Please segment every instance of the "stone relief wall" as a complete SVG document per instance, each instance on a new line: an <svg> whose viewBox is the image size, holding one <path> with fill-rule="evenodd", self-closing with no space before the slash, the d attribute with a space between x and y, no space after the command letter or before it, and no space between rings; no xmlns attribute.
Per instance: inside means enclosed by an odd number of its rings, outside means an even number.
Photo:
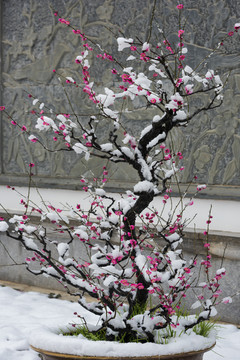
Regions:
<svg viewBox="0 0 240 360"><path fill-rule="evenodd" d="M144 39L145 28L148 37L153 0L17 0L1 0L2 27L1 32L1 70L2 74L1 101L9 110L10 114L34 133L34 122L29 110L31 104L26 93L31 93L59 114L72 112L64 90L72 100L74 110L86 122L92 112L92 106L84 98L81 91L77 89L63 88L51 70L55 68L63 75L78 78L78 68L74 61L75 57L81 52L81 42L68 28L57 23L57 19L53 15L52 9L57 10L60 15L68 19L90 37L108 51L116 51L116 44L112 33L119 34L120 29L127 35L136 35ZM200 182L210 183L209 196L233 198L240 197L240 62L239 40L229 39L227 45L221 49L225 55L217 54L208 61L207 68L215 67L224 79L231 72L225 91L224 105L214 111L203 114L195 119L184 131L187 137L180 131L173 133L179 151L183 152L188 161L182 180L185 183L191 180L193 174L197 174ZM46 153L39 144L30 144L25 136L10 124L10 120L1 117L1 153L0 184L16 184L16 175L20 185L27 184L27 164L32 161L37 165L34 169L36 182L43 186L67 187L76 188L80 187L79 177L83 174L89 174L91 168L100 172L103 164L92 158L88 164L80 157L66 152ZM186 4L188 20L186 31L188 35L185 42L189 50L188 58L192 67L213 48L240 18L240 5L238 1L230 0L187 0ZM157 13L161 16L154 22L151 36L157 40L157 25L164 30L170 40L175 37L178 20L175 0L157 0ZM133 133L141 126L151 120L154 111L143 111L132 113L124 120L128 129ZM125 172L113 166L111 170L112 175L111 188L125 187L135 179L135 173ZM99 64L93 57L98 85L102 86L102 78L107 86L111 87L113 80L112 75L103 62ZM103 137L107 132L107 123L100 123L99 130ZM46 138L47 144L53 149L58 148L51 138Z"/></svg>

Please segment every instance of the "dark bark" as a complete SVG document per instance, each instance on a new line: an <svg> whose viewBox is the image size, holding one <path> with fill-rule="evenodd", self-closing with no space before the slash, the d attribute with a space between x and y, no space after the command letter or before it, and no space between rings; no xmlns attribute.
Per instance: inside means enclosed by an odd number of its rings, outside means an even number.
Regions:
<svg viewBox="0 0 240 360"><path fill-rule="evenodd" d="M174 127L173 118L173 113L170 109L170 111L167 111L163 119L157 122L153 122L151 130L146 133L139 141L139 143L138 147L144 158L148 155L149 151L147 147L150 141L151 141L159 135L164 133L166 134L165 138L159 141L158 143L163 142L164 142L166 138L169 131Z"/></svg>

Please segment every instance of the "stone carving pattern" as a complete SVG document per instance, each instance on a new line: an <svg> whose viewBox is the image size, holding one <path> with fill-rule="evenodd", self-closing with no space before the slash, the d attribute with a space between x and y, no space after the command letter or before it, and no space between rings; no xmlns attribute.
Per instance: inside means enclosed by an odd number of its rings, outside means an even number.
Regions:
<svg viewBox="0 0 240 360"><path fill-rule="evenodd" d="M29 111L29 103L25 91L33 94L58 112L68 112L69 107L62 87L52 73L52 68L57 68L62 75L78 77L78 69L73 60L80 53L80 41L67 29L60 24L56 24L56 19L52 14L48 1L26 0L2 0L3 27L2 34L3 57L2 74L2 101L9 108L12 116L35 131ZM224 46L225 56L216 55L215 64L224 77L231 69L231 76L228 82L223 108L196 118L187 128L187 138L179 132L174 133L178 151L183 151L188 160L182 180L186 183L197 172L199 180L213 184L224 184L240 186L240 89L239 50L235 42L230 39L226 48ZM91 39L100 43L106 49L116 49L115 42L108 29L117 34L119 30L124 30L127 35L133 32L141 38L149 23L153 1L133 0L129 2L122 0L117 1L105 0L80 0L58 1L51 1L52 7L84 31ZM38 144L29 144L28 140L7 121L2 119L2 132L3 140L1 145L3 174L13 175L26 173L28 162L36 162L36 174L43 177L62 177L79 178L81 174L92 168L102 170L98 160L92 159L87 166L83 159L68 153L45 153ZM190 0L187 5L189 22L186 29L189 34L186 40L189 48L189 55L191 64L196 66L196 60L205 55L220 41L225 29L230 30L240 16L240 8L235 1L218 0L210 3L206 0ZM157 2L158 13L165 14L154 23L152 37L157 39L158 34L157 25L165 31L169 39L173 39L178 21L175 10L176 2L172 0L164 0ZM79 90L69 90L76 113L89 114L93 111ZM134 134L139 127L140 122L146 122L152 118L142 110L141 113L134 112L126 121L126 125ZM112 74L103 66L99 72L99 66L93 57L92 62L96 65L96 76L100 86L101 77L109 87L112 83ZM113 179L126 182L134 178L134 174L125 173L113 167ZM107 132L106 123L100 126L101 133ZM54 147L52 139L48 137L47 144ZM208 67L212 66L210 57Z"/></svg>

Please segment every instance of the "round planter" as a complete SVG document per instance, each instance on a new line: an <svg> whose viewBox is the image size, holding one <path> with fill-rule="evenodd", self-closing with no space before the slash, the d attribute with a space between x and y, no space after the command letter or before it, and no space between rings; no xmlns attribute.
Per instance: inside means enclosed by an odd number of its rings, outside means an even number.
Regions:
<svg viewBox="0 0 240 360"><path fill-rule="evenodd" d="M215 345L215 335L213 332L207 339L194 333L190 335L184 334L171 340L167 344L147 343L123 343L104 341L94 341L88 340L82 336L67 336L61 335L69 328L59 327L41 328L33 332L30 336L29 342L32 349L41 354L43 360L61 360L65 359L72 360L156 360L199 360L203 359L203 354L212 349Z"/></svg>
<svg viewBox="0 0 240 360"><path fill-rule="evenodd" d="M209 348L203 350L187 352L185 353L166 355L161 356L161 355L157 356L129 357L106 357L98 356L100 357L86 356L80 356L64 354L56 353L41 349L31 346L31 348L40 354L41 354L43 360L61 360L65 359L72 360L124 360L178 360L202 360L203 358L204 353L212 349L215 345L215 344Z"/></svg>

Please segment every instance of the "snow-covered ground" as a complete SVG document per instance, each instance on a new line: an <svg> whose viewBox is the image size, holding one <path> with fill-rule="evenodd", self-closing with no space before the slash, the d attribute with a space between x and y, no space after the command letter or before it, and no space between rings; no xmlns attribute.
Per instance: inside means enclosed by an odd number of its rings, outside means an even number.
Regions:
<svg viewBox="0 0 240 360"><path fill-rule="evenodd" d="M54 326L58 326L61 324L74 322L75 318L73 314L76 310L80 314L80 308L78 304L56 299L49 299L46 295L33 292L26 293L17 291L7 287L0 287L0 360L39 360L38 355L33 350L29 349L28 338L39 325ZM234 360L239 359L240 347L240 331L234 325L221 325L218 329L218 336L217 343L214 349L204 355L204 360ZM94 316L88 317L89 322L96 322ZM82 314L85 312L82 308Z"/></svg>

